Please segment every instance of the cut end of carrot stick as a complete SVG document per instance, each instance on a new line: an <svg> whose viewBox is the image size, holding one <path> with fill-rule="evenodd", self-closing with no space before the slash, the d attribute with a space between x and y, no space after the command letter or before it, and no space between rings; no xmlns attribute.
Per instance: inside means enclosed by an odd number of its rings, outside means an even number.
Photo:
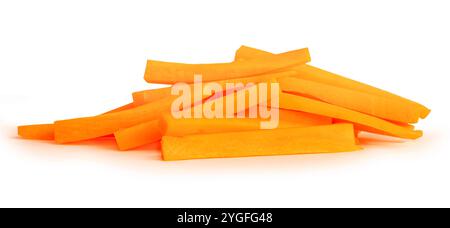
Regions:
<svg viewBox="0 0 450 228"><path fill-rule="evenodd" d="M21 137L25 139L40 140L54 140L54 125L52 124L38 124L36 125L29 125L19 126L18 129L18 135Z"/></svg>
<svg viewBox="0 0 450 228"><path fill-rule="evenodd" d="M54 140L58 143L70 143L107 136L114 135L118 149L124 151L160 141L162 145L162 156L165 161L210 158L218 158L343 152L361 150L358 132L366 132L406 139L416 139L422 136L423 132L415 129L414 123L427 117L431 110L421 104L375 87L305 64L311 60L308 48L275 54L242 45L236 53L235 61L230 63L190 64L148 60L144 77L147 82L173 85L179 83L188 83L178 87L174 86L158 89L133 92L133 102L100 115L88 117L56 121L52 124L18 126L18 136L27 139ZM202 82L192 84L196 75L202 75ZM180 96L173 95L172 90Z"/></svg>
<svg viewBox="0 0 450 228"><path fill-rule="evenodd" d="M152 121L136 125L132 127L119 130L114 133L114 134L118 148L123 151L129 150L159 141L160 141L162 137L159 122L159 120Z"/></svg>

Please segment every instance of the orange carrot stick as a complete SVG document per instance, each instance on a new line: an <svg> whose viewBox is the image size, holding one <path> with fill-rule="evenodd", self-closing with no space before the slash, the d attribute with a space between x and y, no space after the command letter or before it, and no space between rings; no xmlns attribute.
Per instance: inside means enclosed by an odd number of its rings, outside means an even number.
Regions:
<svg viewBox="0 0 450 228"><path fill-rule="evenodd" d="M128 150L132 149L161 140L162 135L160 130L159 119L151 121L136 125L135 126L117 131L114 134L119 150Z"/></svg>
<svg viewBox="0 0 450 228"><path fill-rule="evenodd" d="M54 125L52 124L38 124L34 125L30 125L20 126L18 128L18 135L23 138L25 139L46 140L53 140L54 138Z"/></svg>
<svg viewBox="0 0 450 228"><path fill-rule="evenodd" d="M321 125L327 125L332 124L333 119L329 117L313 114L300 111L296 111L284 109L279 109L280 113L279 117L280 119L280 123L279 128L288 128L293 125L297 125L297 127L303 127Z"/></svg>
<svg viewBox="0 0 450 228"><path fill-rule="evenodd" d="M389 133L378 130L371 127L344 120L336 119L334 119L332 120L333 124L337 124L350 123L354 125L355 131L355 132L359 132L363 131L377 134L382 135L391 136L395 137L395 136ZM388 121L400 127L405 128L405 130L412 131L416 130L414 129L416 128L412 125L399 124Z"/></svg>
<svg viewBox="0 0 450 228"><path fill-rule="evenodd" d="M163 135L170 136L184 136L194 134L202 134L228 132L247 131L252 131L261 129L260 124L265 119L257 118L245 118L241 119L237 118L229 119L224 118L220 119L215 118L211 119L203 118L199 119L191 118L186 118L176 119L169 115L165 115L161 123ZM331 124L332 120L330 118L302 112L280 109L279 110L279 123L278 128L293 128L306 127Z"/></svg>
<svg viewBox="0 0 450 228"><path fill-rule="evenodd" d="M192 83L194 80L194 75L199 74L203 76L203 81L216 81L228 79L247 77L257 75L292 66L307 63L310 59L308 50L306 48L283 54L270 56L243 61L227 63L209 64L186 64L165 62L148 60L145 75L145 80L150 83L155 83L174 84L178 82L183 82Z"/></svg>
<svg viewBox="0 0 450 228"><path fill-rule="evenodd" d="M150 90L146 90L135 92L132 94L133 98L133 102L135 106L143 105L144 104L158 100L164 98L168 96L171 96L171 87L167 87L167 88L154 89Z"/></svg>
<svg viewBox="0 0 450 228"><path fill-rule="evenodd" d="M393 121L388 121L391 122L394 124L398 125L402 127L404 127L408 129L413 130L415 129L415 126L412 124L405 123L401 122Z"/></svg>
<svg viewBox="0 0 450 228"><path fill-rule="evenodd" d="M384 119L407 123L416 121L419 116L416 109L408 104L397 99L390 99L384 96L380 96L362 92L316 82L293 77L287 77L279 79L281 90L285 92L292 92L310 96L325 102L350 109L356 111L364 113Z"/></svg>
<svg viewBox="0 0 450 228"><path fill-rule="evenodd" d="M170 111L173 101L179 97L175 96L169 96L144 105L138 106L134 108L113 113L97 116L66 120L56 121L55 124L55 139L57 143L68 143L90 139L112 134L120 129L131 127L138 124L158 119L160 118L162 113ZM277 78L291 73L276 73L254 78L257 80L276 81ZM203 94L203 99L208 97L211 95ZM189 89L193 90L193 86Z"/></svg>
<svg viewBox="0 0 450 228"><path fill-rule="evenodd" d="M295 76L297 73L294 71L287 70L282 72L262 74L257 76L245 77L242 78L228 79L217 81L212 81L219 84L223 87L228 83L241 83L243 84L252 83L256 84L261 82L266 81L272 78L281 78L291 76ZM168 87L166 88L156 89L150 90L146 90L135 92L133 94L133 102L135 106L137 106L157 100L171 95L171 91L172 87ZM190 84L191 88L193 88L193 84Z"/></svg>
<svg viewBox="0 0 450 228"><path fill-rule="evenodd" d="M163 99L137 107L123 111L96 116L65 120L57 121L55 123L55 139L57 143L68 143L90 139L112 134L120 129L127 128L142 123L158 119L160 116L161 112L170 110L170 107L174 97L168 97Z"/></svg>
<svg viewBox="0 0 450 228"><path fill-rule="evenodd" d="M124 105L109 111L103 114L107 114L121 111L130 109L135 107L134 103L131 103Z"/></svg>
<svg viewBox="0 0 450 228"><path fill-rule="evenodd" d="M30 125L18 126L18 135L25 139L44 140L54 140L54 124L38 124L34 125ZM105 114L117 112L128 109L134 107L133 103L131 103L120 107L107 112Z"/></svg>
<svg viewBox="0 0 450 228"><path fill-rule="evenodd" d="M315 153L325 153L351 151L361 149L355 143L354 131L352 124L338 124L303 128L294 128L240 132L222 133L213 134L191 135L183 137L164 136L162 139L162 151L163 159L167 161L176 160L211 158L241 157L271 155L285 155Z"/></svg>
<svg viewBox="0 0 450 228"><path fill-rule="evenodd" d="M330 117L340 119L370 127L400 138L414 139L421 137L423 133L420 131L414 131L394 124L385 120L362 113L358 112L334 105L312 99L297 95L288 94L283 92L280 95L280 108L301 111Z"/></svg>
<svg viewBox="0 0 450 228"><path fill-rule="evenodd" d="M292 67L291 69L296 71L299 73L296 77L303 79L326 84L332 86L336 86L357 91L385 97L393 100L397 100L397 103L403 103L410 106L409 110L416 110L418 117L409 122L412 123L417 122L419 117L423 119L430 113L430 110L424 106L418 103L394 94L369 85L320 69L309 65L305 64ZM236 53L235 60L248 60L254 58L259 58L273 56L274 54L246 46L241 46Z"/></svg>

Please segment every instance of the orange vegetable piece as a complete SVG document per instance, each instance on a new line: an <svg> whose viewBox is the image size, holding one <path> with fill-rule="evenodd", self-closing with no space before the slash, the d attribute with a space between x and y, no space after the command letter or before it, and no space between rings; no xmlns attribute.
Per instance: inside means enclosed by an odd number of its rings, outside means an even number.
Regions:
<svg viewBox="0 0 450 228"><path fill-rule="evenodd" d="M54 125L52 124L38 124L34 125L30 125L20 126L18 128L18 135L23 138L25 139L46 140L53 140L54 138Z"/></svg>
<svg viewBox="0 0 450 228"><path fill-rule="evenodd" d="M294 76L299 78L329 85L340 87L374 95L386 97L387 99L396 100L396 103L403 103L403 106L409 106L408 110L411 112L416 113L416 117L409 117L407 123L415 123L420 118L425 119L430 112L430 110L424 106L418 103L386 91L348 78L329 72L307 64L293 66L291 69L296 71L300 74ZM249 47L245 46L241 46L236 53L235 59L240 61L256 58L268 57L274 55L272 53ZM389 107L385 109L395 108L397 107Z"/></svg>
<svg viewBox="0 0 450 228"><path fill-rule="evenodd" d="M322 101L339 106L374 116L384 119L407 123L417 121L418 114L416 109L407 103L397 99L390 99L384 96L380 96L358 91L330 85L325 84L293 77L287 77L279 79L281 90L285 92L291 92L309 96Z"/></svg>
<svg viewBox="0 0 450 228"><path fill-rule="evenodd" d="M131 127L138 124L158 119L162 111L168 111L174 98L175 97L168 97L163 99L130 109L118 112L106 114L98 116L88 117L57 121L55 123L55 139L57 143L68 143L90 139L112 134L120 129Z"/></svg>
<svg viewBox="0 0 450 228"><path fill-rule="evenodd" d="M133 98L133 102L135 106L143 105L144 104L158 100L166 97L171 96L171 87L167 87L167 88L154 89L135 92L132 94Z"/></svg>
<svg viewBox="0 0 450 228"><path fill-rule="evenodd" d="M219 84L223 87L225 87L226 83L241 83L245 85L248 83L254 83L254 84L266 81L273 78L273 79L291 76L298 74L294 71L285 71L283 72L271 73L263 74L256 76L247 77L231 79L227 79L218 81L213 81ZM166 88L156 89L139 91L133 93L133 101L135 106L137 106L157 100L171 95L171 91L172 87L168 87ZM194 84L190 84L192 90Z"/></svg>
<svg viewBox="0 0 450 228"><path fill-rule="evenodd" d="M245 118L241 119L235 118L229 119L225 118L219 119L216 118L212 119L203 118L199 119L191 118L186 118L176 119L169 115L165 115L161 123L163 135L172 136L184 136L194 134L202 134L226 132L245 131L252 131L260 129L260 122L265 120L260 118ZM279 110L279 128L286 128L305 127L331 124L332 120L331 118L302 112L280 109Z"/></svg>
<svg viewBox="0 0 450 228"><path fill-rule="evenodd" d="M361 148L355 144L355 139L353 125L349 124L336 124L301 128L294 128L267 130L250 131L209 134L191 135L182 137L163 136L162 141L162 152L163 160L169 161L176 160L211 158L242 157L270 155L287 155L298 154L339 152L359 150Z"/></svg>
<svg viewBox="0 0 450 228"><path fill-rule="evenodd" d="M128 150L154 142L157 138L160 129L153 124L149 122L130 127L116 132L116 140L121 150ZM327 124L332 122L330 118L316 116L309 114L284 110L284 113L283 117L287 120L280 123L280 126L294 126L320 124ZM266 82L272 81L276 81L276 79L272 77L264 78L266 77L259 77L252 79L240 79L241 81L252 82L266 80ZM225 99L228 96L237 94L236 92L228 93L222 90L217 99L221 97ZM236 107L235 108L234 113L238 113L244 111L249 108L248 102L247 101L242 111ZM213 99L202 100L203 105L215 101ZM193 112L192 106L193 108L198 104L194 104L190 107L184 107L192 110L189 111ZM191 132L196 130L200 126L192 126ZM192 119L183 119L182 122L186 121L189 122L194 120ZM166 118L170 118L173 119L170 114L165 114ZM294 122L300 118L303 118L300 123ZM281 74L273 74L282 77L285 73ZM236 103L236 96L234 96L234 103ZM133 141L132 137L137 137L137 139ZM154 137L148 137L145 135L156 136ZM130 140L130 142L125 142L126 140ZM216 121L220 122L224 119ZM258 84L253 85L257 86Z"/></svg>
<svg viewBox="0 0 450 228"><path fill-rule="evenodd" d="M257 75L292 66L307 63L310 59L308 49L305 48L287 53L248 60L228 63L208 64L188 64L164 62L148 60L145 75L145 80L150 83L174 84L180 82L193 83L194 75L199 74L203 76L203 80L204 82L247 77Z"/></svg>
<svg viewBox="0 0 450 228"><path fill-rule="evenodd" d="M413 130L415 129L415 126L411 124L401 122L393 121L389 121L392 122L394 124L398 125L402 127L404 127L408 129Z"/></svg>
<svg viewBox="0 0 450 228"><path fill-rule="evenodd" d="M345 108L297 95L292 95L281 91L280 96L280 108L301 111L326 116L351 122L369 127L400 138L415 139L422 136L422 131L416 131L405 128L379 118Z"/></svg>
<svg viewBox="0 0 450 228"><path fill-rule="evenodd" d="M130 109L135 107L134 103L130 103L125 105L124 105L109 111L105 113L102 114L107 114L121 111Z"/></svg>
<svg viewBox="0 0 450 228"><path fill-rule="evenodd" d="M29 125L19 126L18 129L18 135L25 139L44 140L54 140L54 124L37 124L35 125ZM107 112L105 114L117 112L128 109L129 109L135 106L131 103L120 107Z"/></svg>
<svg viewBox="0 0 450 228"><path fill-rule="evenodd" d="M135 126L117 131L114 134L119 150L128 150L132 149L148 144L155 142L160 141L162 136L160 128L159 119L151 121L136 125Z"/></svg>
<svg viewBox="0 0 450 228"><path fill-rule="evenodd" d="M96 116L65 120L57 121L55 123L55 139L57 143L67 143L80 141L99 137L112 134L120 129L132 127L132 126L146 122L152 121L160 118L162 113L170 111L172 103L179 96L170 96L134 108L112 113ZM288 72L286 73L280 73L270 74L253 78L251 80L268 81L276 81L276 78L286 75L292 74ZM205 99L210 96L203 94Z"/></svg>

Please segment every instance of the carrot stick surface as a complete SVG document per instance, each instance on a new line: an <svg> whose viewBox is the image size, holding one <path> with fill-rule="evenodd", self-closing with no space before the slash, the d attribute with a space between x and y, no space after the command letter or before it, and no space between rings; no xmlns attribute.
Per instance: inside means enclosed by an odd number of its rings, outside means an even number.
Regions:
<svg viewBox="0 0 450 228"><path fill-rule="evenodd" d="M58 143L67 143L80 141L99 137L112 134L120 129L131 127L135 125L154 120L159 119L161 114L171 110L172 103L178 96L173 95L134 108L112 113L96 116L65 120L57 121L55 123L55 141ZM260 80L266 80L260 83L274 82L277 78L285 75L289 75L289 73L275 73L260 77L256 77ZM204 93L202 98L207 98L211 96ZM191 92L193 95L193 87L191 87ZM189 107L181 107L185 109ZM257 84L252 85L257 87Z"/></svg>
<svg viewBox="0 0 450 228"><path fill-rule="evenodd" d="M161 123L163 135L170 136L184 136L194 134L202 134L226 132L249 131L257 130L261 129L260 125L261 121L266 121L265 119L257 118L245 118L241 119L235 118L230 119L224 118L218 119L216 118L212 119L200 118L202 119L188 118L175 119L170 115L165 115ZM278 128L284 128L307 127L321 125L327 125L332 123L332 118L302 112L280 109L279 110L279 123Z"/></svg>
<svg viewBox="0 0 450 228"><path fill-rule="evenodd" d="M194 82L194 75L199 74L203 76L203 81L216 81L228 79L247 77L261 74L289 67L291 66L303 64L310 61L309 51L305 48L287 53L248 60L228 63L208 64L190 64L174 63L148 60L145 75L145 80L150 83L155 83L174 84L178 82L185 82L190 83Z"/></svg>
<svg viewBox="0 0 450 228"><path fill-rule="evenodd" d="M245 85L249 83L253 83L255 84L270 80L270 79L274 79L292 76L296 76L297 72L290 70L285 70L287 71L272 73L268 73L255 76L222 80L218 81L211 81L219 84L220 86L225 87L227 83L241 83ZM139 91L133 93L133 102L135 106L138 106L147 103L152 102L157 100L171 95L172 86L167 88L155 89ZM193 92L193 84L188 84L191 88L191 92Z"/></svg>
<svg viewBox="0 0 450 228"><path fill-rule="evenodd" d="M370 127L386 133L400 138L415 139L422 136L422 131L416 131L405 128L392 123L385 120L362 113L341 107L316 100L297 95L287 94L289 93L280 92L280 108L301 111L348 121Z"/></svg>
<svg viewBox="0 0 450 228"><path fill-rule="evenodd" d="M158 135L160 129L157 130L155 124L150 123L144 123L116 132L116 140L120 150L126 150L131 149L154 142ZM286 110L282 110L282 119L285 120L280 123L280 127L304 126L308 126L331 123L331 118L324 117L298 112ZM218 124L214 124L210 125L204 124L195 125L196 119L190 118L186 119L184 118L180 120L182 123L186 122L192 124L189 126L179 126L175 128L181 127L186 131L185 134L192 134L201 130L202 126L206 131L206 127L213 127L212 125L218 126ZM270 77L260 77L249 79L239 79L240 82L258 82L263 83L276 82L276 78L287 74L285 73L272 74ZM216 99L225 99L229 96L233 96L234 104L236 104L236 96L233 95L239 92L232 90L234 91L220 91L219 95L213 99L207 99L200 102L204 105L212 102ZM219 122L228 130L235 122L235 126L245 124L249 122L232 120L229 122L224 123L224 119L214 119L213 122ZM242 112L251 107L249 105L248 100L243 107L234 107L234 114ZM169 120L175 120L170 113L166 112L160 116L164 116ZM182 108L187 109L193 114L193 108L199 104L193 104L192 106ZM227 130L213 129L207 129L213 132L221 132ZM260 123L253 120L254 124L259 124L252 129L258 129ZM253 83L253 85L247 88L256 87L260 84ZM162 121L163 128L168 125ZM145 135L155 136L156 137L146 137ZM267 100L258 100L258 102L265 101ZM144 135L143 138L137 135ZM133 136L138 139L133 140ZM208 122L208 119L202 118ZM189 129L184 127L190 127ZM127 139L130 142L126 142Z"/></svg>
<svg viewBox="0 0 450 228"><path fill-rule="evenodd" d="M139 91L135 92L132 94L133 98L133 102L135 106L137 106L152 102L166 97L171 96L171 87L167 87L167 88L154 89L148 90Z"/></svg>
<svg viewBox="0 0 450 228"><path fill-rule="evenodd" d="M395 136L389 133L378 130L374 128L363 125L348 121L344 120L337 119L333 119L333 124L337 124L350 123L354 125L354 128L356 132L361 132L361 131L373 133L381 135L391 136L395 137ZM400 127L404 128L409 131L411 130L414 131L415 129L413 125L407 125L399 124L391 122L391 123L399 126Z"/></svg>
<svg viewBox="0 0 450 228"><path fill-rule="evenodd" d="M27 125L19 126L18 129L18 135L23 138L27 139L42 140L54 140L54 124L38 124L34 125ZM129 109L134 107L133 103L130 103L125 105L104 113L105 114L117 112Z"/></svg>
<svg viewBox="0 0 450 228"><path fill-rule="evenodd" d="M372 86L347 78L321 69L307 64L303 64L291 68L299 73L296 77L303 79L326 84L328 85L340 87L374 95L385 97L389 99L396 100L396 103L403 103L403 106L409 106L408 110L414 110L418 115L407 123L413 123L417 122L419 117L425 119L430 112L430 110L424 106L418 103L394 94ZM241 46L237 51L235 57L236 60L244 61L249 59L266 57L275 55L272 53L249 47L245 46ZM396 107L388 107L392 109Z"/></svg>
<svg viewBox="0 0 450 228"><path fill-rule="evenodd" d="M176 96L171 95L168 87L158 92L159 99L150 96L140 103L129 104L107 113L99 116L87 117L67 120L55 121L55 140L59 143L67 143L85 140L112 134L120 129L131 127L135 125L160 118L160 114L163 112L169 111L172 103L176 98ZM275 81L275 78L292 75L296 72L290 71L292 72L286 72L261 75L262 76L244 78L227 80L220 81L219 84L223 85L234 82L251 83L249 82L258 83L267 80ZM153 102L147 103L148 99L154 99ZM193 86L190 86L191 92L193 95ZM153 93L148 91L147 91L144 93ZM205 95L203 98L209 97Z"/></svg>
<svg viewBox="0 0 450 228"><path fill-rule="evenodd" d="M137 107L123 111L96 116L65 120L57 121L55 123L55 139L57 143L67 143L80 141L99 137L112 134L120 129L127 128L142 123L160 118L161 112L170 110L170 107L174 97L168 97L163 99Z"/></svg>
<svg viewBox="0 0 450 228"><path fill-rule="evenodd" d="M209 134L193 135L182 137L164 136L162 140L162 152L163 160L169 161L176 160L211 158L243 157L252 156L275 155L286 155L299 154L339 152L359 150L361 148L355 144L354 130L352 124L337 124L302 128L295 128L267 130L225 133Z"/></svg>
<svg viewBox="0 0 450 228"><path fill-rule="evenodd" d="M54 125L52 124L38 124L34 125L29 125L19 126L18 129L18 135L23 138L25 139L46 140L53 140L54 138Z"/></svg>
<svg viewBox="0 0 450 228"><path fill-rule="evenodd" d="M418 121L419 114L416 109L408 104L397 99L390 99L384 96L375 95L358 91L330 85L325 84L293 77L287 77L279 79L281 90L285 92L292 92L310 96L325 102L356 111L364 113L384 119L406 123Z"/></svg>
<svg viewBox="0 0 450 228"><path fill-rule="evenodd" d="M132 149L161 140L161 136L162 137L160 128L159 119L151 121L136 125L135 126L117 131L114 134L119 150L128 150Z"/></svg>

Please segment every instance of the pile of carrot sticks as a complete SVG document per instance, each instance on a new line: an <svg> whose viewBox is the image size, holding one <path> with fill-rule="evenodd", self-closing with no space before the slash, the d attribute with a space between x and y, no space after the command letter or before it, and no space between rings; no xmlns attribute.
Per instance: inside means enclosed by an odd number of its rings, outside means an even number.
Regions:
<svg viewBox="0 0 450 228"><path fill-rule="evenodd" d="M235 61L228 63L206 64L186 64L148 60L144 79L149 83L167 84L171 87L133 92L133 102L99 115L74 119L58 120L50 124L27 125L18 127L18 133L22 138L38 140L52 140L60 144L74 143L109 136L114 136L119 150L130 150L152 143L161 142L162 160L176 160L274 155L282 155L343 152L360 150L363 146L358 139L359 133L364 132L406 139L416 139L422 136L422 131L416 130L414 124L427 117L430 112L428 108L416 102L371 86L309 65L310 58L308 49L300 49L279 54L275 54L242 45L236 52ZM278 123L275 127L268 129L261 128L261 123L269 117L260 115L249 117L252 109L248 103L238 106L237 94L242 92L248 102L250 88L246 87L241 91L225 89L227 84L235 83L253 86L276 83L279 88L276 92L276 106L270 96L264 101L265 109L277 112ZM207 116L184 118L174 116L174 103L180 100L180 94L174 94L174 87L180 83L188 85L189 90L197 89L194 75L201 75L204 84L200 85L200 90L206 91L207 82L213 82L220 87L196 97L190 105L177 107L177 112L193 114L199 106L211 108L216 111L226 102L236 108L230 114L221 118ZM263 101L258 99L260 108Z"/></svg>

